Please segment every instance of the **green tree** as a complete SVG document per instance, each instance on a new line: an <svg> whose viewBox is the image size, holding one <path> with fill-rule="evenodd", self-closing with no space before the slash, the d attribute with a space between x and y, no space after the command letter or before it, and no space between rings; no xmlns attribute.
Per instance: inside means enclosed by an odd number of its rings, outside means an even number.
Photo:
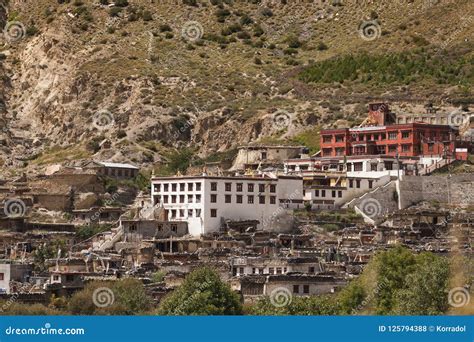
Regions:
<svg viewBox="0 0 474 342"><path fill-rule="evenodd" d="M330 295L319 295L321 296L298 297L293 297L287 299L287 305L279 306L275 306L272 302L269 297L265 297L249 308L249 313L255 315L335 315L340 314L341 308L336 296Z"/></svg>
<svg viewBox="0 0 474 342"><path fill-rule="evenodd" d="M146 313L150 308L151 298L146 295L143 285L138 279L127 278L114 282L94 282L87 284L84 289L74 294L69 301L68 305L68 309L72 314L85 315L91 315L95 314L106 315L134 315ZM107 297L108 304L103 307L98 307L94 302L94 291L100 288L108 288L113 293L113 297ZM99 300L99 303L104 303Z"/></svg>
<svg viewBox="0 0 474 342"><path fill-rule="evenodd" d="M405 315L442 315L448 308L447 295L449 283L449 263L446 258L437 256L430 253L422 253L416 257L417 264L415 271L407 276L406 281L406 289L399 290L396 294L397 303L394 310L396 314Z"/></svg>
<svg viewBox="0 0 474 342"><path fill-rule="evenodd" d="M341 309L341 313L346 314L350 314L356 312L363 302L366 296L366 292L358 279L354 280L346 287L339 293L338 297Z"/></svg>
<svg viewBox="0 0 474 342"><path fill-rule="evenodd" d="M377 280L379 290L376 295L376 308L377 314L389 314L396 304L396 291L407 288L406 281L407 275L415 271L416 265L416 260L413 254L408 249L398 246L395 248L381 253L376 256Z"/></svg>
<svg viewBox="0 0 474 342"><path fill-rule="evenodd" d="M242 313L242 308L239 297L229 286L221 280L218 273L214 270L208 267L204 267L196 270L189 274L181 286L177 288L174 292L165 298L159 307L158 314L163 315L238 315Z"/></svg>

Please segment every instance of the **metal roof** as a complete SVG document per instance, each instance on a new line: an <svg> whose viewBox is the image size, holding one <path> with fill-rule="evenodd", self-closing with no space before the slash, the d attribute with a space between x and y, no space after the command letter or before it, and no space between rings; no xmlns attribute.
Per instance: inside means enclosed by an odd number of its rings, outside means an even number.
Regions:
<svg viewBox="0 0 474 342"><path fill-rule="evenodd" d="M99 162L97 163L105 167L120 168L135 169L139 169L139 168L133 165L129 164L121 163L103 162Z"/></svg>

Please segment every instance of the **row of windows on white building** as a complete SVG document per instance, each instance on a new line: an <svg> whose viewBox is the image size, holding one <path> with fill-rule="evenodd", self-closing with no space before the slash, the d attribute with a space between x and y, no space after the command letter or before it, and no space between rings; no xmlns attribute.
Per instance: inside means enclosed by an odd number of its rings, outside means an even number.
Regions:
<svg viewBox="0 0 474 342"><path fill-rule="evenodd" d="M158 193L163 192L177 192L178 190L182 192L187 191L201 191L202 183L165 183L161 184L154 184L154 191ZM257 185L259 193L265 192L265 189L268 185L270 193L276 193L276 184L265 184L259 183ZM243 192L244 187L244 183L235 183L235 192ZM227 182L229 183L224 183L224 190L227 192L233 191L233 183ZM256 187L254 183L247 183L247 192L254 192ZM211 182L211 191L218 191L218 182Z"/></svg>
<svg viewBox="0 0 474 342"><path fill-rule="evenodd" d="M171 195L155 196L157 203L172 204L181 203L179 204L192 203L201 203L201 195L189 195ZM268 203L272 204L276 204L276 196L267 196L261 195L257 196L251 195L246 195L246 203L251 204L257 203L260 204L264 204ZM235 195L235 201L232 200L233 195L224 195L224 203L230 204L231 203L244 204L244 195ZM218 194L210 194L210 203L218 203ZM256 196L258 198L258 202L254 201ZM267 197L269 198L267 201Z"/></svg>

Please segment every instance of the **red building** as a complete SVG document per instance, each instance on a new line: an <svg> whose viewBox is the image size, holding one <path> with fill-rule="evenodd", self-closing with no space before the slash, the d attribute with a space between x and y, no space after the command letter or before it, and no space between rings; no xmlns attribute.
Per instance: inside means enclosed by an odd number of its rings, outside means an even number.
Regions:
<svg viewBox="0 0 474 342"><path fill-rule="evenodd" d="M433 155L443 156L444 155L454 156L456 139L459 133L457 129L446 125L434 125L421 123L380 126L323 130L321 132L321 157L339 156L372 155L405 156L409 157Z"/></svg>

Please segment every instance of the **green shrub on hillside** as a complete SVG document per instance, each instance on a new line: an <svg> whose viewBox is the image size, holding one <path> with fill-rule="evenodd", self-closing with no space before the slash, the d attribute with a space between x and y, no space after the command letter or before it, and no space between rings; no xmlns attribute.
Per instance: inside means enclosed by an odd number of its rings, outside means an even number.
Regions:
<svg viewBox="0 0 474 342"><path fill-rule="evenodd" d="M378 84L407 84L429 80L441 84L472 84L474 80L474 57L463 56L456 58L450 58L441 54L433 55L423 50L407 52L395 54L369 54L347 55L326 60L311 65L299 75L300 79L309 83L327 83L351 81L363 83L368 82Z"/></svg>

